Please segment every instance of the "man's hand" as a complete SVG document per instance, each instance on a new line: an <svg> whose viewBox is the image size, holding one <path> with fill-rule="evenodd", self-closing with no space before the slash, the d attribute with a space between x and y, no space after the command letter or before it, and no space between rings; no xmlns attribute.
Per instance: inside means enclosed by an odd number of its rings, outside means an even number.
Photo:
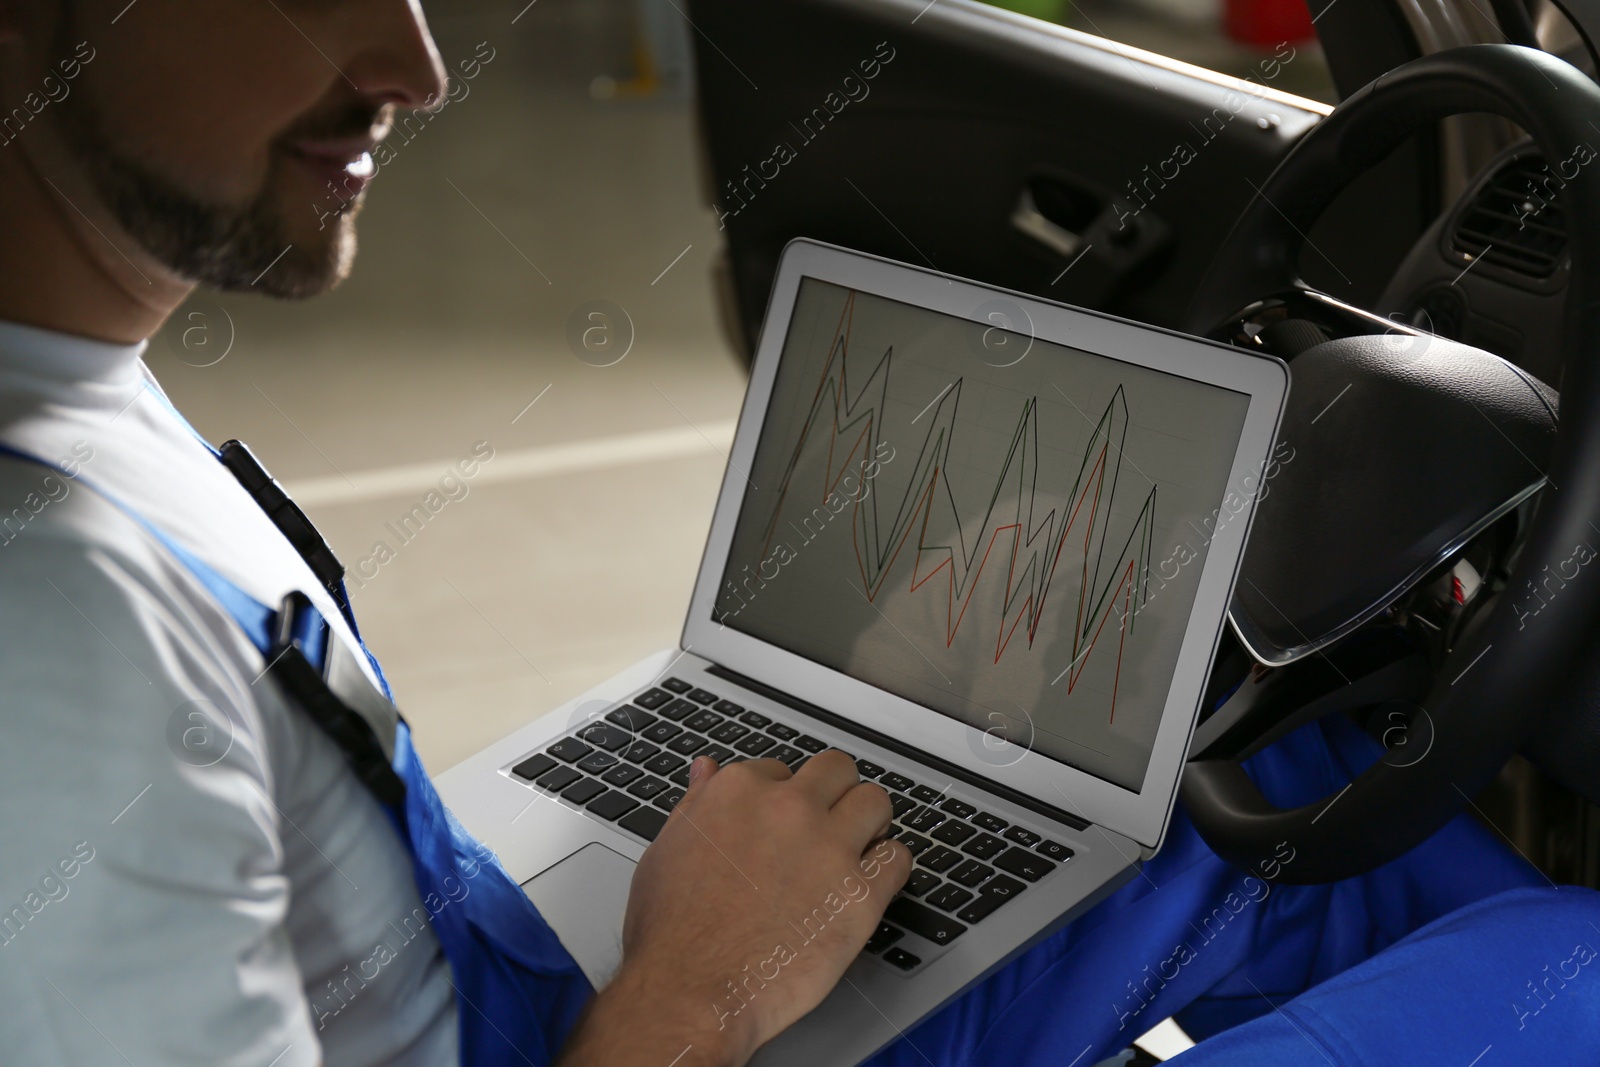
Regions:
<svg viewBox="0 0 1600 1067"><path fill-rule="evenodd" d="M911 873L911 857L903 845L883 838L893 816L887 793L879 786L861 782L849 756L832 749L813 757L796 775L773 759L742 762L720 770L709 758L694 761L689 790L635 870L625 923L623 964L615 980L601 993L566 1046L562 1065L656 1063L742 1065L755 1050L820 1003L873 932L886 906Z"/></svg>

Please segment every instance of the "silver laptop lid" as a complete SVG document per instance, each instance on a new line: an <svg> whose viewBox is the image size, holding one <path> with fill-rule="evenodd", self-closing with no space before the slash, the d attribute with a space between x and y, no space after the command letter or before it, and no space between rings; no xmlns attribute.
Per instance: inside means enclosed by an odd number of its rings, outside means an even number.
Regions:
<svg viewBox="0 0 1600 1067"><path fill-rule="evenodd" d="M1161 842L1257 497L1263 493L1287 382L1287 369L1276 360L801 239L782 258L683 637L684 648L1153 848Z"/></svg>

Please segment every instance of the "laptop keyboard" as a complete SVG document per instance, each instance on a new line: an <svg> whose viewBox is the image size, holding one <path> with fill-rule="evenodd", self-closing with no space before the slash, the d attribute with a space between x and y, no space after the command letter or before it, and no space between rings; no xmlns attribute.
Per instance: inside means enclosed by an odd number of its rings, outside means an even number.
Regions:
<svg viewBox="0 0 1600 1067"><path fill-rule="evenodd" d="M749 759L775 758L797 771L811 756L832 746L789 725L678 678L668 678L607 713L603 719L586 723L511 767L513 776L582 808L588 814L652 842L687 789L689 762L697 756L710 756L723 766ZM902 943L907 931L934 946L946 946L1072 857L1071 848L864 758L855 759L861 777L888 790L895 819L888 835L901 841L916 858L911 876L864 949L900 971L913 972L925 960Z"/></svg>

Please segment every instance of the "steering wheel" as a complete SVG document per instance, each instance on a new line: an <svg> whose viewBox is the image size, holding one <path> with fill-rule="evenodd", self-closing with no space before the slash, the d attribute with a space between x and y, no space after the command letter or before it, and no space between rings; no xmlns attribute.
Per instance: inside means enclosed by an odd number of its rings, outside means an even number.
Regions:
<svg viewBox="0 0 1600 1067"><path fill-rule="evenodd" d="M1190 760L1179 793L1201 836L1221 857L1246 867L1265 862L1287 840L1297 859L1278 868L1286 882L1329 882L1360 874L1399 856L1443 827L1524 745L1600 623L1600 567L1583 566L1569 576L1576 547L1600 540L1600 163L1592 150L1558 193L1565 213L1571 263L1562 338L1559 430L1554 425L1554 394L1495 356L1451 342L1423 339L1429 351L1421 358L1395 359L1379 337L1342 337L1311 346L1291 360L1291 396L1283 427L1308 427L1333 392L1307 386L1348 380L1344 425L1360 435L1413 418L1419 409L1452 410L1463 435L1487 438L1527 474L1530 463L1544 478L1525 494L1533 515L1499 595L1489 597L1415 696L1432 733L1423 758L1376 761L1340 793L1287 810L1268 801L1242 768L1243 755ZM1190 308L1188 329L1207 334L1273 293L1337 306L1301 282L1295 266L1311 226L1342 189L1414 133L1453 114L1491 112L1526 130L1547 161L1571 161L1576 146L1600 144L1600 88L1573 67L1541 51L1512 45L1480 45L1427 55L1385 74L1346 100L1291 150L1251 201L1220 249ZM1314 499L1329 471L1287 465L1279 478L1298 491L1262 499L1242 575L1262 552L1282 556L1296 546L1263 543L1267 505ZM1562 565L1560 594L1541 597L1535 626L1515 593L1547 588L1551 568ZM1408 495L1386 505L1415 513L1420 505ZM1408 529L1445 531L1446 526L1409 520ZM1364 410L1361 397L1391 397ZM1314 555L1302 562L1308 573L1321 565ZM1337 448L1327 451L1326 465L1340 462ZM1472 445L1487 463L1490 445ZM1355 569L1378 562L1345 559ZM1282 723L1255 725L1261 735Z"/></svg>

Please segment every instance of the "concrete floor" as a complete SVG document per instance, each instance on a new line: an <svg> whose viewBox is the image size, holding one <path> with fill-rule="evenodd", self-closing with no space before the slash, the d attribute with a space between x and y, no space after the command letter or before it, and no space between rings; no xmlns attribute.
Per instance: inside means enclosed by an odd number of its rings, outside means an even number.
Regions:
<svg viewBox="0 0 1600 1067"><path fill-rule="evenodd" d="M353 597L368 641L385 664L427 764L437 773L651 651L676 644L743 390L743 374L719 327L708 271L720 244L713 214L700 198L690 106L683 98L591 98L594 78L630 73L632 5L625 0L444 0L429 6L442 53L452 68L484 42L495 51L466 96L451 103L380 172L360 221L362 251L353 278L332 295L302 305L203 293L152 344L148 362L175 400L209 438L247 441L311 514L357 579ZM622 307L635 335L625 359L604 368L581 361L568 343L569 320L596 299ZM495 455L416 535L403 542L393 527L480 441ZM176 342L192 311L206 316L218 343L233 340L224 359L204 368ZM372 553L381 540L394 555L381 564Z"/></svg>

